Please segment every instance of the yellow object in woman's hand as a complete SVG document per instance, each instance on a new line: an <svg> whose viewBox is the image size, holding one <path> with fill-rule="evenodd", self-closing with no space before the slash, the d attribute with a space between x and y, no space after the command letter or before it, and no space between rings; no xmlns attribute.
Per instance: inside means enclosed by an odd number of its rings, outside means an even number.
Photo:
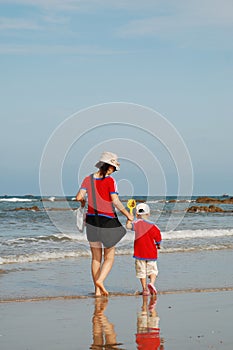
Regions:
<svg viewBox="0 0 233 350"><path fill-rule="evenodd" d="M132 199L129 199L127 202L127 207L129 208L131 215L133 212L133 210L136 206L136 200Z"/></svg>

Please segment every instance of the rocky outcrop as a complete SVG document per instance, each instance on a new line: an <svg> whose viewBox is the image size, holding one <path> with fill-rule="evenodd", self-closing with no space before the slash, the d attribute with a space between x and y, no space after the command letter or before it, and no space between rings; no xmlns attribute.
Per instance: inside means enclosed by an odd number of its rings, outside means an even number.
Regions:
<svg viewBox="0 0 233 350"><path fill-rule="evenodd" d="M42 211L40 210L44 211L43 207L41 210L38 206L32 206L30 207L18 207L14 209L11 210L15 211L19 211L21 210L28 211ZM78 208L59 208L54 207L50 208L47 208L44 210L49 211L62 211L75 210Z"/></svg>
<svg viewBox="0 0 233 350"><path fill-rule="evenodd" d="M215 198L211 197L199 197L196 199L196 203L204 203L221 204L233 204L233 197L229 197L224 199Z"/></svg>
<svg viewBox="0 0 233 350"><path fill-rule="evenodd" d="M226 211L221 208L213 205L209 205L211 206L192 206L187 209L187 212L195 213L198 212L209 212L213 213L220 212L224 212Z"/></svg>
<svg viewBox="0 0 233 350"><path fill-rule="evenodd" d="M39 207L37 206L34 206L30 207L18 207L12 210L18 211L20 210L31 211L40 211Z"/></svg>

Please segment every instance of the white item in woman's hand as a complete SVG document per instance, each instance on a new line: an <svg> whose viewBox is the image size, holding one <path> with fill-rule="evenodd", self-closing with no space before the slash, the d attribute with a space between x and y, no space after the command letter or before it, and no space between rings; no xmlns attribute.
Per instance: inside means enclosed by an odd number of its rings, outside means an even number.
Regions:
<svg viewBox="0 0 233 350"><path fill-rule="evenodd" d="M85 208L83 207L79 207L76 211L76 221L77 227L80 232L83 232L84 231L85 221Z"/></svg>

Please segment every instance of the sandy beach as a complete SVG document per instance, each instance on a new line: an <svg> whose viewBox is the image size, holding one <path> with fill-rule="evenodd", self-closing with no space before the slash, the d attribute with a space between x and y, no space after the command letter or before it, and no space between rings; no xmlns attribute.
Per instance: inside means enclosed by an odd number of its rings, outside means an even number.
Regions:
<svg viewBox="0 0 233 350"><path fill-rule="evenodd" d="M232 275L227 267L232 266L232 250L183 254L161 254L159 261L160 274L157 283L158 295L156 300L136 294L140 286L135 277L132 257L126 256L117 256L114 267L105 284L111 293L109 298L94 298L92 292L93 288L89 268L90 259L70 260L59 262L48 263L39 269L34 268L32 263L30 270L26 265L17 279L9 266L1 276L2 287L0 305L0 320L1 324L0 339L0 346L2 350L49 349L47 350L72 349L106 349L108 344L109 349L186 349L217 349L228 350L232 349L233 337L231 324L233 292Z"/></svg>

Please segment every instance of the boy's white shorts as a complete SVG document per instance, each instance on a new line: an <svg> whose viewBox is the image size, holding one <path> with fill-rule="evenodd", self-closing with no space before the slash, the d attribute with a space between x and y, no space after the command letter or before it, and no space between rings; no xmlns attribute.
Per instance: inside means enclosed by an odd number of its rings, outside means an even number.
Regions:
<svg viewBox="0 0 233 350"><path fill-rule="evenodd" d="M137 278L146 278L146 276L148 276L152 274L158 275L157 261L151 260L141 260L135 259L135 263L136 275Z"/></svg>

